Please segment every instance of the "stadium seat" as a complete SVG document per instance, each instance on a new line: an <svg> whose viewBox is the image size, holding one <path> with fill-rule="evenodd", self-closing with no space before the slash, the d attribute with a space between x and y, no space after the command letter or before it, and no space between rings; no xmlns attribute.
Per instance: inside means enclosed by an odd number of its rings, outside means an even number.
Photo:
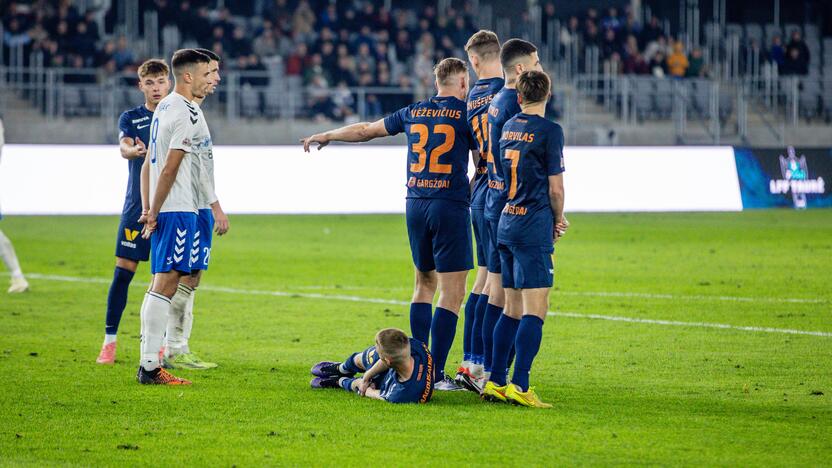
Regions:
<svg viewBox="0 0 832 468"><path fill-rule="evenodd" d="M89 86L84 86L81 90L82 103L82 108L81 110L83 114L91 116L100 114L102 105L102 88L94 85Z"/></svg>
<svg viewBox="0 0 832 468"><path fill-rule="evenodd" d="M766 40L766 44L770 44L773 37L780 35L782 39L783 34L782 30L780 26L772 23L769 23L764 26ZM784 44L786 41L784 37Z"/></svg>
<svg viewBox="0 0 832 468"><path fill-rule="evenodd" d="M763 32L762 27L758 24L754 23L750 23L745 25L745 35L746 39L749 44L751 40L757 40L761 44L763 44Z"/></svg>
<svg viewBox="0 0 832 468"><path fill-rule="evenodd" d="M260 91L250 86L244 86L241 88L240 105L240 112L243 117L254 117L260 113Z"/></svg>
<svg viewBox="0 0 832 468"><path fill-rule="evenodd" d="M797 31L802 33L802 29L799 24L795 23L785 23L784 27L785 39L787 39L783 42L787 42L790 39L791 35L794 31Z"/></svg>
<svg viewBox="0 0 832 468"><path fill-rule="evenodd" d="M653 105L652 98L655 90L654 85L654 80L650 77L645 77L638 76L632 77L633 97L633 105L635 110L636 116L639 120L643 120L651 115L653 111Z"/></svg>
<svg viewBox="0 0 832 468"><path fill-rule="evenodd" d="M725 29L725 37L736 36L742 39L743 37L743 28L741 24L735 23L727 23Z"/></svg>
<svg viewBox="0 0 832 468"><path fill-rule="evenodd" d="M672 113L674 96L673 95L673 88L674 80L666 79L660 79L656 81L656 88L654 96L655 100L655 109L658 116L665 118L670 117Z"/></svg>
<svg viewBox="0 0 832 468"><path fill-rule="evenodd" d="M82 98L81 91L78 87L66 85L60 88L60 97L63 108L63 116L74 116L79 115L82 104Z"/></svg>

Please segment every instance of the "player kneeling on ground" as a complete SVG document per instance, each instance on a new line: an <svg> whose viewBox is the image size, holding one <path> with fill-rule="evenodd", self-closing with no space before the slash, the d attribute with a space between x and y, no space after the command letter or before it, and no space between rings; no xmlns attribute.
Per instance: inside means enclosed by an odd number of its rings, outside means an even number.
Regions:
<svg viewBox="0 0 832 468"><path fill-rule="evenodd" d="M389 328L377 332L374 345L360 353L355 353L342 363L325 361L315 365L311 371L315 377L311 382L312 388L339 388L368 397L387 401L393 403L425 403L430 400L433 389L433 360L426 345L421 341L408 337L402 330ZM360 373L364 373L360 379L354 376Z"/></svg>

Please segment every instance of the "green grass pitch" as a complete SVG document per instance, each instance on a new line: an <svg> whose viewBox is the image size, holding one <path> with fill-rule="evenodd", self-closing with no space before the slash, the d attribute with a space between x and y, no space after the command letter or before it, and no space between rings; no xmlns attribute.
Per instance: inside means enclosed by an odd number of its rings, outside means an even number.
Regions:
<svg viewBox="0 0 832 468"><path fill-rule="evenodd" d="M832 210L698 214L573 214L571 231L557 248L556 281L542 347L531 377L542 397L556 406L548 411L484 404L469 393L435 393L431 404L396 406L359 398L342 391L309 390L309 367L320 359L339 359L368 345L379 327L395 326L408 330L408 306L413 274L402 216L232 216L231 234L215 241L211 268L197 297L192 349L221 366L211 371L179 373L195 381L191 388L147 388L135 383L139 346L139 306L149 265L140 266L121 327L118 363L112 368L94 364L102 339L106 294L113 267L116 217L10 217L0 227L14 242L25 271L30 274L31 292L14 297L0 293L0 465L199 465L208 466L325 465L405 466L422 465L599 465L622 464L697 465L830 465L832 448ZM461 358L461 321L448 370ZM819 332L797 335L783 330Z"/></svg>

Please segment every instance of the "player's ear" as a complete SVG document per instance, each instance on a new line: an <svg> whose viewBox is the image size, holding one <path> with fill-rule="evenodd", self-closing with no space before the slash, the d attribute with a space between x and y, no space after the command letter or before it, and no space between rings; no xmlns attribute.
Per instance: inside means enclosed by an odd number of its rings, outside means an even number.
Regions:
<svg viewBox="0 0 832 468"><path fill-rule="evenodd" d="M521 105L522 107L523 101L522 96L518 93L517 98L518 105Z"/></svg>

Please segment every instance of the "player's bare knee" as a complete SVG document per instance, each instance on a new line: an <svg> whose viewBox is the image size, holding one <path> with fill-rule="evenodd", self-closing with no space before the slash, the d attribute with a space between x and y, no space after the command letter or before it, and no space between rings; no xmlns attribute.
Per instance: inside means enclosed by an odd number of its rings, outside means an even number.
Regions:
<svg viewBox="0 0 832 468"><path fill-rule="evenodd" d="M137 270L138 264L139 263L133 260L121 257L116 257L116 266L119 268L130 271L130 272L135 273Z"/></svg>

